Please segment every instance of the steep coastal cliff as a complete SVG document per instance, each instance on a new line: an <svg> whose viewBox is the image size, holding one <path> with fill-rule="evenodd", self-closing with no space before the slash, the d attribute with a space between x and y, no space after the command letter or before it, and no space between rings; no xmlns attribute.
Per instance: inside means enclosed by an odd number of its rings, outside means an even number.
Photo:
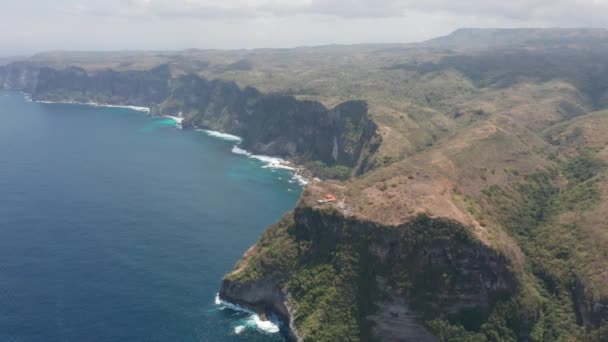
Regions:
<svg viewBox="0 0 608 342"><path fill-rule="evenodd" d="M122 58L93 58L70 68L68 63L43 64L19 63L0 68L0 87L28 91L36 99L150 106L153 115L182 115L184 128L202 127L242 135L244 148L256 153L279 155L348 176L342 181L311 182L294 211L269 228L222 282L220 297L264 313L278 314L288 326L293 339L311 341L543 341L608 341L608 219L608 122L606 76L607 31L563 30L462 30L453 35L417 46L326 47L275 51L190 51L174 54L153 54L125 62ZM338 198L334 203L320 205L317 201L330 193Z"/></svg>
<svg viewBox="0 0 608 342"><path fill-rule="evenodd" d="M497 117L468 127L452 138L410 159L371 171L350 181L313 183L305 190L295 211L270 228L224 280L219 296L261 311L277 312L284 317L295 337L315 341L422 341L438 339L442 341L553 341L560 335L583 341L604 341L606 336L607 269L603 260L605 217L601 213L608 197L606 139L598 128L606 117L604 112L580 118L547 133L552 143L560 147L560 158L533 152L553 149L542 140L526 134L525 129L508 119ZM328 204L317 203L327 194L334 194L338 200ZM591 151L579 149L581 143L599 146ZM273 289L264 294L254 288ZM507 159L508 167L499 167Z"/></svg>
<svg viewBox="0 0 608 342"><path fill-rule="evenodd" d="M314 199L319 193L309 188L296 209L266 231L258 244L249 250L233 272L226 277L220 291L221 298L267 313L277 313L288 323L294 339L315 341L398 340L432 341L436 339L421 322L444 318L459 322L471 329L479 329L487 320L498 302L509 300L517 291L516 266L505 256L481 242L459 223L448 219L432 218L423 214L413 216L402 224L394 226L350 216L337 207L316 205Z"/></svg>
<svg viewBox="0 0 608 342"><path fill-rule="evenodd" d="M300 156L322 161L330 165L335 164L365 169L368 165L365 157L374 152L379 144L379 138L376 134L377 125L369 119L367 104L362 101L349 101L341 104L330 110L320 103L312 101L300 101L291 96L275 95L265 95L252 88L240 89L234 82L210 81L191 75L176 78L172 83L172 96L160 105L160 113L182 113L186 118L183 124L187 127L195 126L227 131L243 137L245 148L258 153L291 157Z"/></svg>
<svg viewBox="0 0 608 342"><path fill-rule="evenodd" d="M34 92L37 84L40 67L26 62L15 62L5 66L0 66L0 88L5 89L20 90L31 94Z"/></svg>
<svg viewBox="0 0 608 342"><path fill-rule="evenodd" d="M367 104L362 101L348 101L329 110L319 102L298 100L291 96L263 94L252 88L241 89L233 82L218 80L207 80L195 75L185 75L173 79L169 65L162 65L149 70L121 72L106 70L91 74L82 68L72 67L60 70L22 63L0 67L0 85L5 88L22 90L31 94L34 100L79 102L84 103L92 102L105 104L143 106L151 108L152 115L171 115L184 117L182 124L185 129L197 127L227 132L243 137L243 147L254 153L296 158L300 161L319 161L329 166L340 165L353 169L356 174L370 167L368 157L374 153L380 143L376 124L369 118Z"/></svg>

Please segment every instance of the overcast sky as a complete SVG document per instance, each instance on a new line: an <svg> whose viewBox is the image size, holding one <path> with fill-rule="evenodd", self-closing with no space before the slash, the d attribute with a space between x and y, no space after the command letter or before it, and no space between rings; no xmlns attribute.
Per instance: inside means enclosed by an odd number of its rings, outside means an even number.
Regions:
<svg viewBox="0 0 608 342"><path fill-rule="evenodd" d="M402 42L418 41L446 34L459 27L608 27L608 0L350 0L65 0L0 0L0 55L33 53L37 51L58 49L77 50L220 48L288 47L337 43Z"/></svg>

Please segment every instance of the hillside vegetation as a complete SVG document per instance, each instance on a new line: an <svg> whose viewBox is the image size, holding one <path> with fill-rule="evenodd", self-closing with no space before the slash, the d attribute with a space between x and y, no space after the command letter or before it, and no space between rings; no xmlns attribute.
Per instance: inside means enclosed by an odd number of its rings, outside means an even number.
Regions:
<svg viewBox="0 0 608 342"><path fill-rule="evenodd" d="M226 51L194 50L176 52L82 53L57 52L35 55L24 63L55 68L79 67L94 75L112 70L135 72L168 64L173 83L195 76L233 81L243 89L251 87L271 97L289 95L305 104L315 100L326 108L365 100L378 136L373 149L365 148L365 166L354 172L345 166L357 165L353 160L335 165L317 159L308 165L325 179L308 186L294 211L266 230L259 243L250 249L223 283L221 296L260 311L274 311L289 323L293 339L308 341L440 340L451 341L608 341L608 96L608 31L600 29L539 29L493 30L461 29L451 35L418 44L390 44ZM356 147L361 128L354 128L339 138ZM176 96L178 103L162 103L186 111L204 110L200 105L185 106L186 100ZM338 198L336 203L320 206L316 201L330 192ZM338 127L350 127L347 120ZM285 126L298 133L297 126Z"/></svg>
<svg viewBox="0 0 608 342"><path fill-rule="evenodd" d="M543 32L535 31L531 42L525 39L526 31L520 31L507 43L481 47L439 48L437 40L422 46L379 49L363 67L373 69L374 62L385 65L368 72L368 78L347 91L370 102L371 112L382 133L383 142L375 158L375 168L360 177L341 183L327 182L310 186L298 208L310 208L319 215L337 215L347 222L372 222L380 232L385 225L404 233L412 230L405 227L426 217L437 223L446 218L464 225L475 240L507 260L506 270L500 271L496 262L479 261L478 267L490 267L492 273L514 279L509 289L491 296L484 305L475 305L466 288L475 284L465 278L466 266L452 259L476 247L459 245L455 227L438 233L426 226L405 240L413 241L427 233L449 240L453 249L449 268L433 258L426 260L427 269L411 271L420 259L402 247L382 246L383 257L376 256L379 246L354 223L349 224L356 244L355 248L345 236L337 240L347 245L331 246L329 256L312 264L304 249L295 258L292 270L284 273L286 293L291 294L296 313L312 312L295 318L295 325L312 340L329 340L352 336L346 340L399 340L398 335L431 339L414 328L387 328L378 317L406 326L411 323L395 316L401 304L416 312L414 319L442 341L602 341L608 339L608 220L604 214L608 204L608 112L601 110L607 106L608 87L607 34L600 31L584 39L586 32L578 32L573 39L557 34L543 42ZM322 230L333 230L336 224L319 223L322 235L313 239L287 233L293 240L310 248L327 249L326 242L336 240ZM327 213L313 201L326 193L336 193L340 201L335 213ZM410 270L383 272L393 254L399 254L398 262ZM325 325L326 319L344 313L342 324ZM418 246L433 255L437 241ZM359 301L340 304L332 302L345 297L355 296ZM449 297L449 293L458 293L459 300L440 301ZM294 231L312 224L296 221ZM426 286L422 293L415 286L421 282ZM499 291L495 284L482 291ZM357 332L357 336L346 335L343 331ZM325 307L317 301L334 303ZM343 82L342 74L333 82Z"/></svg>

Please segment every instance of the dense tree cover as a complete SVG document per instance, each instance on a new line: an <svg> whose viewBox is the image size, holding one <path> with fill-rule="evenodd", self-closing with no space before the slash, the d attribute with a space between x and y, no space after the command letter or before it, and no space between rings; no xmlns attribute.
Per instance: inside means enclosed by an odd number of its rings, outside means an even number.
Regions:
<svg viewBox="0 0 608 342"><path fill-rule="evenodd" d="M577 315L575 302L576 298L575 287L578 282L585 282L583 270L596 265L605 265L606 260L589 260L589 254L602 258L601 253L581 253L579 245L586 236L583 222L559 220L560 216L572 212L588 210L597 204L599 199L598 184L603 178L606 165L590 153L583 152L560 163L558 168L525 176L523 181L510 188L490 187L483 192L485 198L497 211L495 215L516 240L526 255L529 268L533 277L527 280L529 286L536 290L540 306L521 306L525 302L506 304L516 309L499 311L496 315L514 332L512 319L522 313L531 311L529 329L523 330L529 338L534 341L579 340L598 340L604 328L586 330L581 326ZM467 335L458 328L435 322L430 326L441 336L448 336L445 340L467 340L480 337L476 335ZM499 334L494 338L484 332L489 341L508 341L507 335ZM567 179L567 185L560 185L560 179Z"/></svg>

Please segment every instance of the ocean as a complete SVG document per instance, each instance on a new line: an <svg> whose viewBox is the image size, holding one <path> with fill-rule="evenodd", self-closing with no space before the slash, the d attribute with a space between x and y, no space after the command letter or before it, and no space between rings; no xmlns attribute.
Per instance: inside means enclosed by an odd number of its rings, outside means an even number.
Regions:
<svg viewBox="0 0 608 342"><path fill-rule="evenodd" d="M284 332L277 322L260 322L258 317L216 302L216 297L223 275L231 270L240 257L259 237L265 228L293 208L302 189L289 170L268 167L274 160L251 158L236 146L230 136L178 129L171 118L152 118L137 110L70 104L30 103L21 93L2 91L0 95L0 341L282 341Z"/></svg>

